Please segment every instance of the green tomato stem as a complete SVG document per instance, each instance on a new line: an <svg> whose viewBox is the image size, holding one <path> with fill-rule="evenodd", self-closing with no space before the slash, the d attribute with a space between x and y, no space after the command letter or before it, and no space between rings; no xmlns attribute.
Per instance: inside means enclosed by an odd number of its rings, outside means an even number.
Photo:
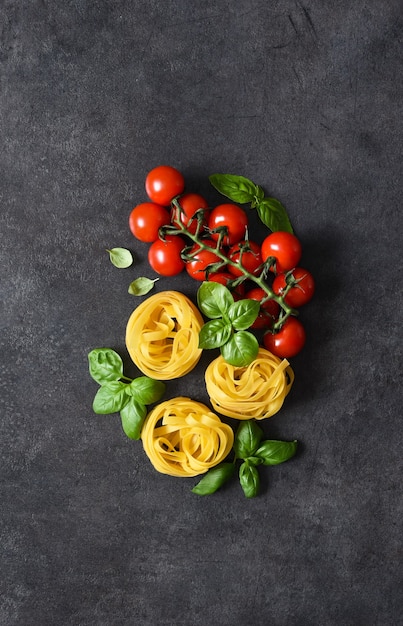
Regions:
<svg viewBox="0 0 403 626"><path fill-rule="evenodd" d="M224 230L220 230L218 234L218 239L214 249L204 244L203 240L199 236L202 225L202 217L198 218L198 222L196 230L194 234L189 231L181 218L182 210L178 202L177 197L171 202L177 210L177 221L180 228L172 227L166 227L166 231L170 234L184 234L203 250L214 250L214 252L226 265L230 265L240 270L244 276L244 280L249 280L253 282L265 292L267 296L260 301L263 302L270 299L278 303L282 310L282 314L279 320L273 326L274 331L279 330L287 318L292 315L298 315L298 311L291 307L285 302L284 298L288 290L287 290L280 296L274 293L272 289L263 281L262 274L256 275L249 272L242 264L242 249L240 253L239 263L237 263L228 258L221 250L221 245L225 234Z"/></svg>

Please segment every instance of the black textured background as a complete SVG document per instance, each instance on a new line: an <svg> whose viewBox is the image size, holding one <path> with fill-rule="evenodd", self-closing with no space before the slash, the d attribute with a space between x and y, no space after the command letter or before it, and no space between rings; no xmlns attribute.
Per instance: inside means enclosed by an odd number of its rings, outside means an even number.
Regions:
<svg viewBox="0 0 403 626"><path fill-rule="evenodd" d="M396 626L402 623L401 580L402 378L401 205L402 5L398 0L271 1L97 0L2 0L0 12L1 383L1 538L2 570L0 623L5 626L132 626ZM203 499L189 492L195 482L156 474L138 443L125 438L117 416L95 416L90 405L97 386L88 375L87 352L103 345L119 350L131 372L124 346L125 323L139 300L127 294L128 284L138 275L154 276L146 261L147 245L135 242L126 224L131 207L145 199L144 180L147 170L162 163L174 165L184 173L189 189L205 193L212 204L219 199L206 180L212 172L230 172L250 177L284 203L304 247L304 263L317 277L317 296L301 313L308 332L308 347L292 362L297 379L282 411L263 425L268 436L301 441L298 456L287 464L265 470L261 497L245 500L236 480L216 495ZM204 401L203 370L211 355L205 355L198 369L184 379L168 384L167 397L183 393ZM129 247L136 256L136 266L122 271L111 266L104 249L116 246ZM193 296L196 283L182 276L158 281L156 289L177 288Z"/></svg>

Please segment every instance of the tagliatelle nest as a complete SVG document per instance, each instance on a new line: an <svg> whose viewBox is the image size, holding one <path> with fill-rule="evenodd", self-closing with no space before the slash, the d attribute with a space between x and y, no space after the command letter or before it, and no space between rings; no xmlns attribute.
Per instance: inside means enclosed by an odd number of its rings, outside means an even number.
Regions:
<svg viewBox="0 0 403 626"><path fill-rule="evenodd" d="M204 323L201 314L194 304L185 296L179 292L173 291L165 291L153 295L139 305L133 312L129 319L126 330L126 345L131 358L138 368L146 375L152 378L162 380L168 380L184 376L194 368L199 361L202 351L198 346L200 330Z"/></svg>
<svg viewBox="0 0 403 626"><path fill-rule="evenodd" d="M280 410L294 380L294 372L286 359L280 359L264 348L260 348L256 359L248 367L237 367L229 364L220 356L210 363L205 372L206 387L214 410L223 415L241 420L253 419L264 419L272 416Z"/></svg>
<svg viewBox="0 0 403 626"><path fill-rule="evenodd" d="M141 437L145 452L156 470L162 473L179 477L190 477L204 473L225 459L232 448L234 437L232 428L226 424L205 405L185 397L176 397L160 404L153 409L147 416L142 429Z"/></svg>

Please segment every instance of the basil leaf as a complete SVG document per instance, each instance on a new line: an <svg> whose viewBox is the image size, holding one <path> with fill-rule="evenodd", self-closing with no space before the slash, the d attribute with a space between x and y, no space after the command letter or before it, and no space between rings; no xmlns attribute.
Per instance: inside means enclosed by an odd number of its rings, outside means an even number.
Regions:
<svg viewBox="0 0 403 626"><path fill-rule="evenodd" d="M286 461L293 457L295 455L297 448L297 441L295 440L290 442L286 441L269 440L265 440L255 452L255 456L260 457L263 461L264 465L276 465Z"/></svg>
<svg viewBox="0 0 403 626"><path fill-rule="evenodd" d="M199 334L199 348L204 349L213 349L224 345L228 341L231 336L232 330L231 324L220 318L212 320L203 325Z"/></svg>
<svg viewBox="0 0 403 626"><path fill-rule="evenodd" d="M263 464L263 459L259 457L255 456L251 456L244 459L250 464L256 466Z"/></svg>
<svg viewBox="0 0 403 626"><path fill-rule="evenodd" d="M264 192L262 188L260 186L256 185L256 194L254 199L251 203L251 208L256 208L256 207L264 198Z"/></svg>
<svg viewBox="0 0 403 626"><path fill-rule="evenodd" d="M147 294L154 287L154 283L160 278L151 279L144 277L139 277L133 281L130 285L128 289L129 294L137 296L141 296Z"/></svg>
<svg viewBox="0 0 403 626"><path fill-rule="evenodd" d="M118 380L123 376L123 363L121 358L113 349L106 348L93 349L88 355L89 365L89 371L92 378L100 384L102 384L109 381Z"/></svg>
<svg viewBox="0 0 403 626"><path fill-rule="evenodd" d="M241 330L232 335L229 341L220 348L222 356L226 362L237 367L245 367L251 363L257 356L259 348L259 344L255 336L248 331Z"/></svg>
<svg viewBox="0 0 403 626"><path fill-rule="evenodd" d="M263 436L263 432L262 430L255 420L245 420L240 423L236 431L235 435L233 448L237 458L246 459L247 457L254 456Z"/></svg>
<svg viewBox="0 0 403 626"><path fill-rule="evenodd" d="M251 465L246 462L241 464L239 471L239 477L241 486L243 490L244 494L247 498L251 498L257 496L259 491L260 484L260 480L259 476L258 471L255 466Z"/></svg>
<svg viewBox="0 0 403 626"><path fill-rule="evenodd" d="M135 440L140 439L141 431L147 412L146 406L131 397L128 403L120 411L121 420L123 429L128 438Z"/></svg>
<svg viewBox="0 0 403 626"><path fill-rule="evenodd" d="M152 379L146 376L142 376L133 380L130 384L128 391L140 404L148 405L158 401L164 393L166 387L164 383L160 381Z"/></svg>
<svg viewBox="0 0 403 626"><path fill-rule="evenodd" d="M129 396L127 392L128 384L118 381L111 381L102 385L96 394L93 403L93 409L96 414L109 414L118 412L126 405L129 400Z"/></svg>
<svg viewBox="0 0 403 626"><path fill-rule="evenodd" d="M274 232L277 231L285 231L293 233L292 227L285 208L280 201L274 198L265 198L257 204L257 211L261 220L268 228Z"/></svg>
<svg viewBox="0 0 403 626"><path fill-rule="evenodd" d="M130 266L133 262L133 257L130 251L124 248L116 247L118 248L106 249L109 254L110 260L113 265L118 268L126 268Z"/></svg>
<svg viewBox="0 0 403 626"><path fill-rule="evenodd" d="M192 489L192 493L200 495L208 495L213 493L216 491L233 476L235 469L235 465L232 463L222 463L208 471L195 487Z"/></svg>
<svg viewBox="0 0 403 626"><path fill-rule="evenodd" d="M227 174L214 174L209 177L210 182L216 190L233 201L242 204L252 202L259 193L256 185L250 180L242 176Z"/></svg>
<svg viewBox="0 0 403 626"><path fill-rule="evenodd" d="M260 308L260 302L252 299L243 299L235 302L229 307L227 314L235 330L245 330L251 326L258 316Z"/></svg>
<svg viewBox="0 0 403 626"><path fill-rule="evenodd" d="M222 317L233 303L234 299L230 291L225 286L215 282L204 281L199 288L197 294L197 298L199 309L208 317L212 319Z"/></svg>

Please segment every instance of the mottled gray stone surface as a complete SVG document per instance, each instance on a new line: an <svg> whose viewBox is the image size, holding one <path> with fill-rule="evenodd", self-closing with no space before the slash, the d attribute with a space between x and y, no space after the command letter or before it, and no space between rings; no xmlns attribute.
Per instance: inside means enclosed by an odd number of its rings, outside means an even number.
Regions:
<svg viewBox="0 0 403 626"><path fill-rule="evenodd" d="M402 378L401 204L402 8L398 0L313 2L247 0L214 2L99 0L4 0L0 6L1 390L1 624L5 626L267 626L395 626L402 624L401 578ZM290 462L264 471L262 496L246 501L236 481L214 496L202 499L189 492L195 481L170 478L154 472L139 443L127 440L116 416L95 416L90 405L97 387L87 373L87 352L105 345L119 350L132 374L124 344L125 321L138 301L127 294L128 284L138 275L154 276L146 262L147 245L134 242L126 222L132 206L145 199L144 178L148 170L163 162L179 167L185 174L189 189L205 193L212 204L219 199L206 180L215 171L247 175L284 202L304 246L304 263L317 277L317 297L300 313L309 334L306 350L293 361L297 381L282 411L263 425L268 437L300 440L299 454ZM211 355L206 355L192 375L168 385L167 396L188 395L204 401L203 369ZM121 271L110 265L104 248L126 246L136 254L136 267ZM157 289L178 288L193 297L196 283L182 276L157 282Z"/></svg>

